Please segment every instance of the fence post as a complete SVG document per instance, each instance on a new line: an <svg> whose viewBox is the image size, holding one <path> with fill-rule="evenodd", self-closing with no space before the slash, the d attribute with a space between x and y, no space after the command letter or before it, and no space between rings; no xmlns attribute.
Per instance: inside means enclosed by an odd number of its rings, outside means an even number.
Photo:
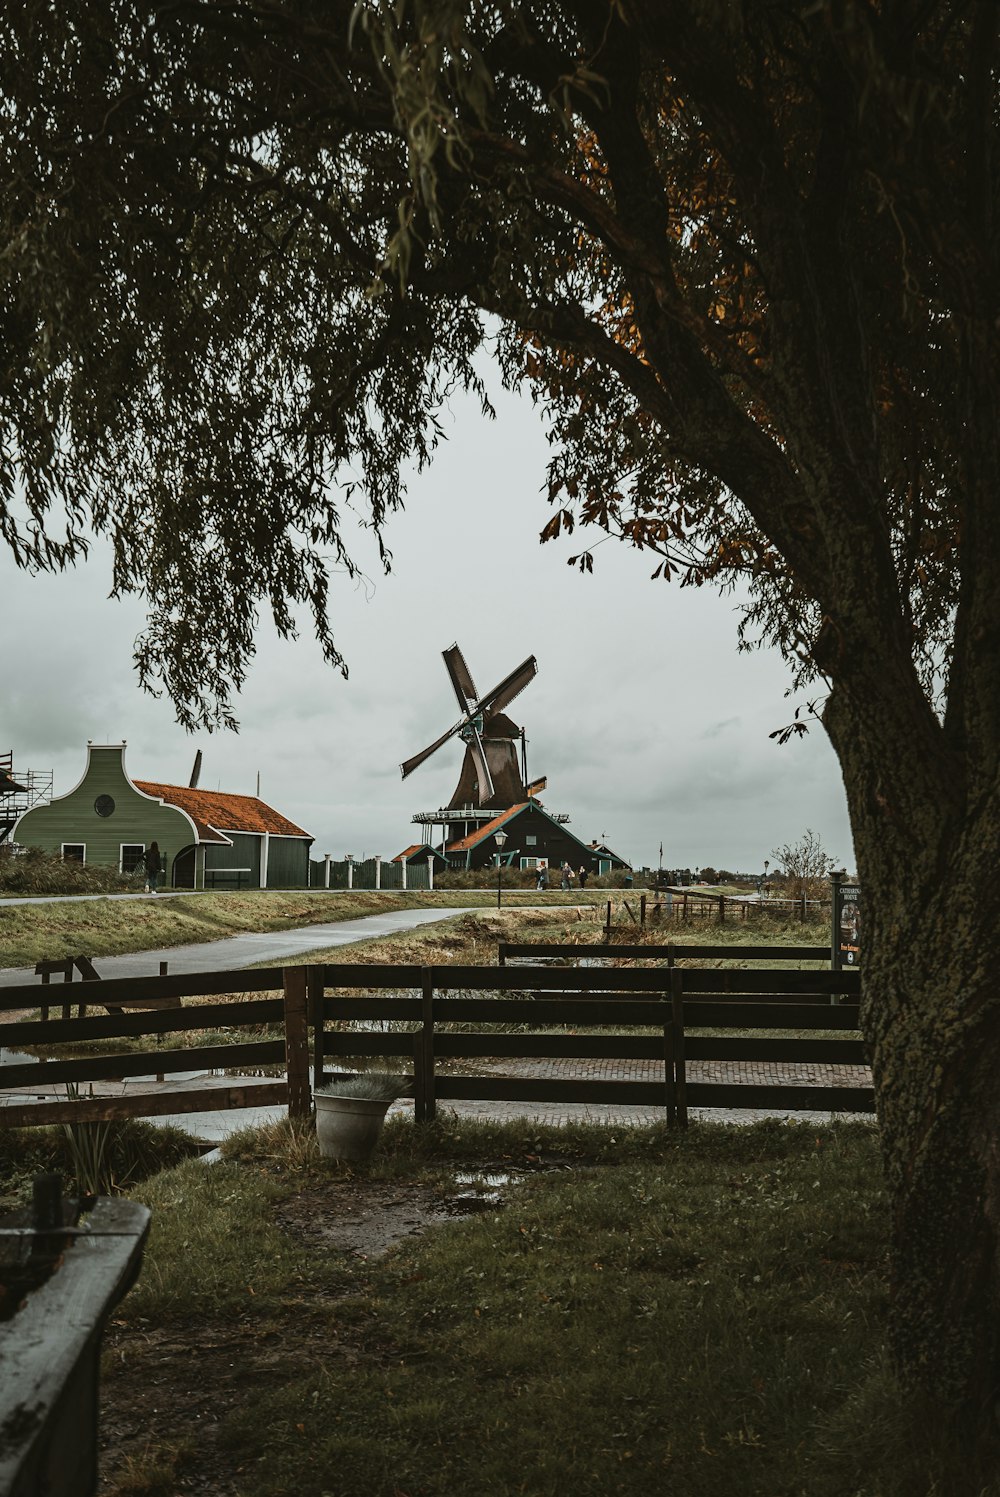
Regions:
<svg viewBox="0 0 1000 1497"><path fill-rule="evenodd" d="M647 897L644 892L640 897L640 927L644 928L646 923L646 913Z"/></svg>
<svg viewBox="0 0 1000 1497"><path fill-rule="evenodd" d="M434 1083L433 1004L433 968L423 967L421 971L422 1028L414 1038L414 1060L415 1080L414 1089L416 1122L432 1122L436 1114Z"/></svg>
<svg viewBox="0 0 1000 1497"><path fill-rule="evenodd" d="M508 942L500 942L498 946L498 966L503 968L506 964L506 953Z"/></svg>
<svg viewBox="0 0 1000 1497"><path fill-rule="evenodd" d="M307 968L303 966L283 968L283 987L288 1099L288 1115L290 1119L309 1117L311 1109L311 1095L309 1077L308 1017L307 1008Z"/></svg>
<svg viewBox="0 0 1000 1497"><path fill-rule="evenodd" d="M307 967L306 986L306 1002L307 1024L313 1028L313 1079L312 1084L314 1092L324 1084L324 1073L325 1055L323 1003L325 995L325 972L323 966L314 964Z"/></svg>
<svg viewBox="0 0 1000 1497"><path fill-rule="evenodd" d="M605 926L606 940L610 942L610 938L612 923L612 900L609 898L607 902L607 912Z"/></svg>
<svg viewBox="0 0 1000 1497"><path fill-rule="evenodd" d="M674 1063L676 1116L678 1125L683 1128L687 1128L686 1091L686 1069L684 1039L683 996L683 972L675 966L670 972L672 1017L672 1043Z"/></svg>
<svg viewBox="0 0 1000 1497"><path fill-rule="evenodd" d="M668 990L661 995L664 1013L663 1034L665 1081L665 1102L667 1126L674 1129L677 1123L675 1063L673 1039L672 993Z"/></svg>
<svg viewBox="0 0 1000 1497"><path fill-rule="evenodd" d="M720 895L719 908L719 920L720 924L725 923L725 895Z"/></svg>

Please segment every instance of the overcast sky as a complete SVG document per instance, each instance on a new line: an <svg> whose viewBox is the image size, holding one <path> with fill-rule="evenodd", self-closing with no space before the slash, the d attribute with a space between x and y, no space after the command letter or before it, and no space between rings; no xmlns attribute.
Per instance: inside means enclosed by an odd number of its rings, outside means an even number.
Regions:
<svg viewBox="0 0 1000 1497"><path fill-rule="evenodd" d="M539 675L509 710L527 728L529 776L549 775L544 805L570 816L570 829L586 842L600 836L633 865L657 866L661 841L664 865L757 870L775 848L813 828L839 864L854 865L840 769L821 728L779 749L767 734L791 718L787 669L773 653L737 654L734 600L648 580L656 560L610 542L600 545L590 577L565 565L581 538L539 545L537 535L551 514L541 492L548 449L541 418L528 401L505 395L494 380L497 421L484 419L473 402L457 398L445 419L449 438L427 473L410 481L407 510L389 523L392 575L382 577L370 538L359 533L357 549L368 562L368 586L334 580L330 601L335 634L351 670L347 681L325 666L311 637L288 644L262 625L256 664L236 708L242 731L190 737L177 726L171 705L139 690L130 656L145 615L139 601L111 602L109 554L100 547L76 573L30 579L0 554L0 616L4 653L0 749L13 748L15 768L54 769L56 795L74 788L84 769L87 743L127 742L126 765L132 777L187 785L196 749L203 749L202 786L252 795L259 771L262 797L315 836L314 854L393 855L422 835L409 818L447 803L457 783L463 748L453 741L402 782L398 763L421 749L457 719L456 703L440 652L457 640L481 692L493 686L530 653L538 657Z"/></svg>

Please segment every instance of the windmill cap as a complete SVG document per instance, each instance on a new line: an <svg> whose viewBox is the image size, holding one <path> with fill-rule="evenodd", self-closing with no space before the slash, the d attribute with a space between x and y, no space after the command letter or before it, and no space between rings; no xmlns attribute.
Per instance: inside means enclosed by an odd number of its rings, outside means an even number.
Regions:
<svg viewBox="0 0 1000 1497"><path fill-rule="evenodd" d="M503 738L520 738L520 729L504 712L499 712L485 717L484 730L488 736Z"/></svg>

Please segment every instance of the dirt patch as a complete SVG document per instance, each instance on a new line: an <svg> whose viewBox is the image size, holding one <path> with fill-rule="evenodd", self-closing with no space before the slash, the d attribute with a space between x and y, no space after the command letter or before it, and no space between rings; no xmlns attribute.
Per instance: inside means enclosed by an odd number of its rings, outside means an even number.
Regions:
<svg viewBox="0 0 1000 1497"><path fill-rule="evenodd" d="M140 1489L168 1497L190 1491L213 1497L242 1497L247 1483L239 1453L218 1437L221 1426L254 1386L300 1375L310 1363L329 1371L332 1362L346 1368L388 1354L373 1337L364 1316L329 1314L339 1295L302 1289L293 1344L251 1307L238 1316L208 1322L202 1317L160 1328L139 1320L113 1319L105 1335L101 1391L99 1492L109 1497L134 1490L134 1474L145 1467L147 1452L156 1451L160 1470L157 1482L143 1481ZM498 1208L503 1199L477 1180L451 1197L426 1185L350 1180L331 1180L277 1204L274 1216L280 1228L312 1250L364 1260L381 1256L391 1247L461 1213ZM360 1282L346 1292L351 1296L364 1291Z"/></svg>
<svg viewBox="0 0 1000 1497"><path fill-rule="evenodd" d="M309 1246L346 1253L361 1258L380 1256L400 1241L419 1235L429 1227L446 1219L450 1215L446 1198L429 1187L405 1183L389 1184L361 1181L331 1183L282 1202L275 1215L280 1227Z"/></svg>

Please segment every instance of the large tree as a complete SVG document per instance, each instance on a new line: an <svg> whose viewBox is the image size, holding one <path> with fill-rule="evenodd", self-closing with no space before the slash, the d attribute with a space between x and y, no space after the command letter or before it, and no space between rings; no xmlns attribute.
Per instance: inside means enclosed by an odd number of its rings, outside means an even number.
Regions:
<svg viewBox="0 0 1000 1497"><path fill-rule="evenodd" d="M455 383L477 388L474 358L487 333L509 383L529 384L553 432L551 532L583 520L654 552L660 577L750 585L747 635L780 644L802 684L818 679L822 719L843 767L866 910L864 1007L892 1207L894 1343L902 1372L954 1406L969 1398L986 1411L1000 1396L1000 577L997 234L998 12L991 0L302 0L25 0L0 18L2 320L0 524L22 565L60 565L78 551L89 527L114 537L117 587L147 592L153 623L139 655L146 681L165 684L187 721L212 720L241 679L260 602L287 628L296 602L309 602L331 659L326 574L330 552L345 566L338 507L363 501L378 529L399 498L399 462L432 452L436 411Z"/></svg>

